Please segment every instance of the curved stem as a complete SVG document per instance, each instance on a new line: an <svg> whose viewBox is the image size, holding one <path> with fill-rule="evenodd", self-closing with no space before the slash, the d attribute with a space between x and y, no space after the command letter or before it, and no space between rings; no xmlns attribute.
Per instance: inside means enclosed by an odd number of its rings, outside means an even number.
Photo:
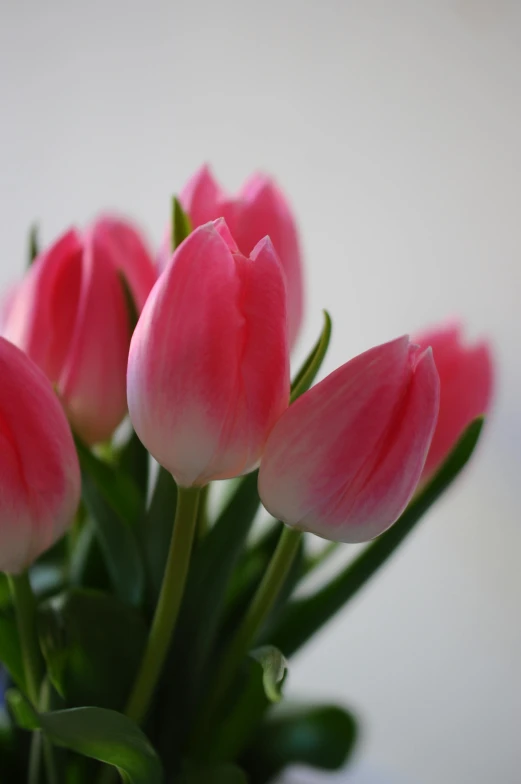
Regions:
<svg viewBox="0 0 521 784"><path fill-rule="evenodd" d="M35 709L38 709L41 679L43 675L43 664L40 651L36 625L36 603L27 572L17 575L8 575L8 581L16 613L17 623L21 647L25 678L26 694Z"/></svg>
<svg viewBox="0 0 521 784"><path fill-rule="evenodd" d="M226 694L243 659L268 616L284 583L298 549L302 535L301 531L284 526L282 533L267 570L256 592L243 620L221 662L214 685L200 712L201 719L194 735L194 748L199 741L205 742L206 731L220 702Z"/></svg>
<svg viewBox="0 0 521 784"><path fill-rule="evenodd" d="M197 520L197 513L200 488L183 488L179 487L175 520L168 557L160 593L141 666L125 711L126 715L137 723L141 723L147 711L168 652L181 604L184 592Z"/></svg>

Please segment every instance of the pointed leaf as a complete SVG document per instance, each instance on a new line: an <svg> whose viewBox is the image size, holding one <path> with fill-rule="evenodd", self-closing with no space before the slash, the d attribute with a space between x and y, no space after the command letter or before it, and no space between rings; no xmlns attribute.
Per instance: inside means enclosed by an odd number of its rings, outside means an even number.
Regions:
<svg viewBox="0 0 521 784"><path fill-rule="evenodd" d="M183 208L177 197L174 197L172 203L172 251L175 251L180 244L188 237L192 230L190 218Z"/></svg>
<svg viewBox="0 0 521 784"><path fill-rule="evenodd" d="M326 354L329 344L331 336L332 323L329 313L324 310L324 325L320 337L295 377L291 386L291 403L310 388L321 366Z"/></svg>
<svg viewBox="0 0 521 784"><path fill-rule="evenodd" d="M310 596L290 602L281 613L275 627L270 632L268 641L284 651L289 657L301 647L346 604L391 556L428 510L452 483L470 458L479 438L484 420L480 417L470 425L435 476L416 496L397 522L387 531L368 545L362 553L328 584Z"/></svg>
<svg viewBox="0 0 521 784"><path fill-rule="evenodd" d="M130 332L132 335L139 319L139 314L131 288L125 275L120 269L118 274L123 291L127 313Z"/></svg>
<svg viewBox="0 0 521 784"><path fill-rule="evenodd" d="M35 222L30 228L29 232L28 243L28 266L31 266L34 261L37 257L39 253L39 242L38 237L39 231L38 226Z"/></svg>
<svg viewBox="0 0 521 784"><path fill-rule="evenodd" d="M287 662L280 650L270 645L266 645L253 650L249 655L260 664L263 672L262 679L264 690L267 697L271 702L279 702L282 698L282 692L281 690L287 674Z"/></svg>

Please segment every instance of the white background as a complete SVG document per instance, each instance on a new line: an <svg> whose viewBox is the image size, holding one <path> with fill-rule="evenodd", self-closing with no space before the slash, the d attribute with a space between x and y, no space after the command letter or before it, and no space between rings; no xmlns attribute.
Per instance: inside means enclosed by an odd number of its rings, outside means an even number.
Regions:
<svg viewBox="0 0 521 784"><path fill-rule="evenodd" d="M461 314L473 334L490 334L497 351L499 382L495 411L478 457L461 482L357 601L294 662L289 689L351 704L363 719L364 737L358 760L393 781L414 784L515 784L520 781L521 676L521 504L519 498L521 455L521 269L521 3L511 0L386 0L199 1L103 2L0 0L0 169L1 283L13 280L23 269L27 225L38 218L46 242L74 221L82 225L102 207L115 208L139 219L154 243L162 237L171 195L204 159L232 189L256 167L274 173L292 201L302 229L307 267L307 318L301 353L319 330L322 306L332 311L336 327L327 370L365 348L446 316Z"/></svg>

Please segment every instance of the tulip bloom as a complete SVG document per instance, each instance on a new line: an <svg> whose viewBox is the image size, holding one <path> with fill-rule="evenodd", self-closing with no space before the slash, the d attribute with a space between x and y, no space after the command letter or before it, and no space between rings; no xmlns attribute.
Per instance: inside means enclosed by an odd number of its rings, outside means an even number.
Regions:
<svg viewBox="0 0 521 784"><path fill-rule="evenodd" d="M285 197L270 178L257 174L248 179L235 198L228 196L213 177L208 167L204 166L193 175L180 194L180 202L190 218L193 228L220 217L224 218L241 253L247 257L262 238L269 236L282 264L286 278L289 345L293 345L301 325L303 310L303 276L301 255L297 230L294 218ZM161 255L163 261L170 258L170 235Z"/></svg>
<svg viewBox="0 0 521 784"><path fill-rule="evenodd" d="M258 461L269 432L288 404L289 378L284 275L268 237L258 243L248 259L240 253L224 221L219 220L199 227L179 246L148 299L132 338L128 364L127 389L130 416L137 434L155 459L170 471L180 486L203 486L211 480L234 477L252 469Z"/></svg>
<svg viewBox="0 0 521 784"><path fill-rule="evenodd" d="M428 479L438 468L463 432L473 419L487 412L491 402L493 386L493 367L491 350L485 340L469 346L464 343L461 324L451 323L432 328L415 337L415 342L422 346L431 345L440 380L440 405L438 421L424 469L422 480Z"/></svg>
<svg viewBox="0 0 521 784"><path fill-rule="evenodd" d="M134 229L121 221L104 217L83 234L71 229L37 258L18 287L9 307L3 328L3 335L24 350L47 375L56 388L75 431L87 442L94 443L109 438L126 413L125 375L130 337L129 318L120 273L125 276L138 308L143 305L156 277L153 265Z"/></svg>
<svg viewBox="0 0 521 784"><path fill-rule="evenodd" d="M422 351L406 336L367 351L345 364L299 398L282 416L269 436L262 459L259 476L259 494L264 505L272 515L288 524L331 540L353 543L370 540L384 531L398 518L412 496L421 474L435 427L439 401L439 381L431 351Z"/></svg>
<svg viewBox="0 0 521 784"><path fill-rule="evenodd" d="M16 347L0 337L0 486L0 571L16 574L24 570L42 553L60 538L72 521L79 502L81 485L78 460L71 432L61 405L48 380L33 362Z"/></svg>

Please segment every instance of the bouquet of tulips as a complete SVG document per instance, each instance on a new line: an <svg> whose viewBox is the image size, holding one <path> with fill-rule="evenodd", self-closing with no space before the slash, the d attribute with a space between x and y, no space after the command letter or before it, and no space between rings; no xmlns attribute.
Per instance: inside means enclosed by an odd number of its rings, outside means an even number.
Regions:
<svg viewBox="0 0 521 784"><path fill-rule="evenodd" d="M325 313L323 331L299 371L290 374L290 355L303 315L303 275L297 228L286 199L270 179L255 175L234 199L227 195L203 167L173 201L172 224L157 259L153 259L136 228L119 218L104 215L83 231L70 230L41 251L33 233L30 269L3 300L0 347L0 779L3 784L108 784L121 779L130 784L261 784L276 780L294 762L330 770L346 764L357 736L357 722L346 706L282 700L289 659L341 609L391 555L460 472L475 447L492 392L492 366L488 344L465 345L459 324L442 325L410 340L408 335L369 349L314 384L330 340L331 320ZM367 543L334 577L310 594L295 591L339 543Z"/></svg>

